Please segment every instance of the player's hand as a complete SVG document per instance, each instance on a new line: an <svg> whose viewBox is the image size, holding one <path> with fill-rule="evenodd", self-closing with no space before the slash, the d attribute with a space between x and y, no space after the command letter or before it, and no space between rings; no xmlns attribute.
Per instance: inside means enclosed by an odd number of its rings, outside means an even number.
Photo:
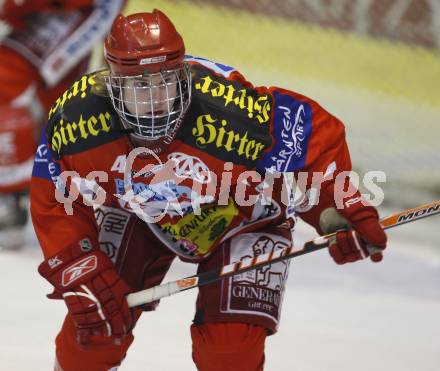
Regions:
<svg viewBox="0 0 440 371"><path fill-rule="evenodd" d="M125 298L130 290L127 284L119 277L110 260L102 251L93 247L89 239L85 238L77 243L68 247L55 256L48 259L39 266L39 273L44 277L55 287L55 291L61 294L66 304L77 331L77 340L80 344L85 345L90 342L92 335L121 337L129 333L134 326L136 314L129 308Z"/></svg>
<svg viewBox="0 0 440 371"><path fill-rule="evenodd" d="M358 195L345 201L345 205L349 205L342 209L327 209L321 215L323 224L337 226L337 228L326 228L326 233L336 232L336 236L330 240L329 252L331 256L337 264L343 264L357 261L369 257L374 262L380 262L383 257L382 252L386 247L387 241L387 237L379 222L377 210L372 206L365 204Z"/></svg>

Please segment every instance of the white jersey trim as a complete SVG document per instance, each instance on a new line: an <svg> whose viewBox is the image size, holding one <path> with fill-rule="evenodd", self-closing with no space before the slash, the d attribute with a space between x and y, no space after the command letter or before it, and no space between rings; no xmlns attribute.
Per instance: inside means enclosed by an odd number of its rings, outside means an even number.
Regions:
<svg viewBox="0 0 440 371"><path fill-rule="evenodd" d="M220 63L214 61L199 57L189 55L185 55L185 62L196 62L212 70L217 73L222 75L226 78L230 76L232 72L236 71L236 69L232 67L224 65Z"/></svg>

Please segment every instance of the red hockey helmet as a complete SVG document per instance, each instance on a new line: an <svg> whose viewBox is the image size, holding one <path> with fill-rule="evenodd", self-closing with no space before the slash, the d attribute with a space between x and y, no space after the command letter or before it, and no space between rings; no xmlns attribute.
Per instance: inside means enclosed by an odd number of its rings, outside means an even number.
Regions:
<svg viewBox="0 0 440 371"><path fill-rule="evenodd" d="M188 108L191 100L191 77L188 66L184 62L184 42L169 19L160 11L155 9L152 13L138 13L125 17L121 15L116 18L106 39L104 49L105 57L110 69L110 75L106 78L107 87L113 106L120 117L123 125L129 132L131 137L138 143L148 146L159 139L166 137L163 141L168 143L173 139Z"/></svg>
<svg viewBox="0 0 440 371"><path fill-rule="evenodd" d="M168 17L159 10L155 9L152 13L139 13L130 15L126 17L119 15L114 21L110 32L106 38L104 50L106 60L113 74L129 75L147 73L155 73L161 70L167 70L172 69L182 64L185 51L184 43L181 37Z"/></svg>

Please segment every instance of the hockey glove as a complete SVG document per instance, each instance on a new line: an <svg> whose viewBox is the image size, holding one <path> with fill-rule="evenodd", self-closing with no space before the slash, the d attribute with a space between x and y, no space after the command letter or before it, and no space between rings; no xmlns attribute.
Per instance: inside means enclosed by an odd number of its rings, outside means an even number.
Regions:
<svg viewBox="0 0 440 371"><path fill-rule="evenodd" d="M336 186L334 181L330 180L322 184L320 191L319 201L317 205L303 211L298 210L302 219L316 228L320 236L336 232L335 236L330 241L329 253L337 264L342 264L359 260L370 257L373 262L378 262L382 260L382 251L386 248L387 238L379 222L377 210L362 199L361 194L346 178Z"/></svg>
<svg viewBox="0 0 440 371"><path fill-rule="evenodd" d="M39 273L55 287L55 292L61 294L66 304L77 331L77 340L79 344L85 345L90 342L90 337L96 335L121 337L129 333L135 322L135 316L133 311L129 309L125 296L130 292L129 287L117 274L111 261L102 251L93 247L89 239L85 238L73 245L67 247L55 256L48 259L41 264L38 269Z"/></svg>
<svg viewBox="0 0 440 371"><path fill-rule="evenodd" d="M377 210L362 199L360 194L357 191L354 196L343 200L343 207L338 209L333 207L327 208L320 213L320 228L325 234L337 232L330 242L329 252L331 256L337 264L343 264L363 259L369 257L374 262L379 262L383 259L382 251L386 248L387 238L385 233L379 222Z"/></svg>

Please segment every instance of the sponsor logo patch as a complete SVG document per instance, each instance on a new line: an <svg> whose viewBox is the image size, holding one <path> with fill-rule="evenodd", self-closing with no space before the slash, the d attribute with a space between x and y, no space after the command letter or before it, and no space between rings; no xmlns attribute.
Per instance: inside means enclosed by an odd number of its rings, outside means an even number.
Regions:
<svg viewBox="0 0 440 371"><path fill-rule="evenodd" d="M195 73L193 86L194 102L198 103L192 105L185 118L185 122L178 133L177 138L188 144L225 161L230 161L238 165L243 165L249 168L253 168L265 149L272 145L272 138L270 134L270 124L272 105L272 96L268 94L262 94L253 89L246 88L238 82L228 80L200 66L196 66L192 68Z"/></svg>
<svg viewBox="0 0 440 371"><path fill-rule="evenodd" d="M279 315L286 281L288 276L289 261L282 261L275 263L266 265L234 276L224 281L228 289L228 295L222 297L222 311L229 313L247 313L271 318L277 324L279 319ZM290 242L286 239L272 234L252 233L239 235L231 240L230 257L230 262L241 262L242 266L247 266L254 258L264 254L270 253L274 254L290 246Z"/></svg>
<svg viewBox="0 0 440 371"><path fill-rule="evenodd" d="M88 94L89 90L91 86L95 85L94 75L85 75L78 80L56 100L54 104L50 109L48 116L49 120L55 112L59 109L64 107L65 103L79 95L80 98L85 98Z"/></svg>
<svg viewBox="0 0 440 371"><path fill-rule="evenodd" d="M308 143L312 129L312 111L310 105L305 102L299 101L288 95L275 92L274 95L275 100L274 129L273 133L276 140L274 145L270 152L266 153L257 166L257 170L262 171L269 169L281 172L291 172L302 168L305 166Z"/></svg>
<svg viewBox="0 0 440 371"><path fill-rule="evenodd" d="M173 180L150 184L146 184L142 182L132 182L130 185L133 192L137 199L137 203L141 209L151 217L161 215L165 212L170 215L183 215L193 211L192 198L194 192L190 187L176 184ZM122 208L131 212L133 208L121 197L125 194L124 179L115 179L116 196L120 196L118 200Z"/></svg>
<svg viewBox="0 0 440 371"><path fill-rule="evenodd" d="M102 133L108 133L111 128L111 116L109 112L103 112L96 115L90 115L85 117L81 114L76 122L75 121L69 122L64 121L64 119L60 119L54 126L51 138L51 147L56 153L60 154L63 149L82 141L86 141L90 137L97 137Z"/></svg>
<svg viewBox="0 0 440 371"><path fill-rule="evenodd" d="M210 205L202 206L200 215L188 214L174 222L175 221L166 222L159 226L165 238L171 239L173 249L178 249L177 253L180 255L187 255L188 257L201 256L208 254L215 243L224 233L230 225L237 214L238 216L238 210L231 198L227 206Z"/></svg>
<svg viewBox="0 0 440 371"><path fill-rule="evenodd" d="M64 154L69 155L89 149L101 144L111 141L123 136L123 133L113 129L118 128L117 119L111 108L111 105L106 97L94 94L90 91L96 83L96 74L84 76L73 84L71 88L65 91L62 96L58 98L50 110L49 115L50 123L47 130L48 143L52 150L55 159L59 159Z"/></svg>
<svg viewBox="0 0 440 371"><path fill-rule="evenodd" d="M202 94L205 94L217 100L220 100L224 107L235 108L247 114L248 118L252 119L255 118L257 123L262 124L268 123L270 119L270 112L271 108L269 96L268 94L259 95L253 90L245 88L237 83L221 79L217 79L211 75L208 74L196 80L194 86L196 91L198 91Z"/></svg>
<svg viewBox="0 0 440 371"><path fill-rule="evenodd" d="M195 140L196 147L205 148L212 151L212 154L220 153L229 153L229 157L225 159L233 158L256 161L266 146L263 142L253 139L252 131L246 130L243 132L235 131L228 121L224 119L220 120L209 114L197 116L196 124L191 133Z"/></svg>

